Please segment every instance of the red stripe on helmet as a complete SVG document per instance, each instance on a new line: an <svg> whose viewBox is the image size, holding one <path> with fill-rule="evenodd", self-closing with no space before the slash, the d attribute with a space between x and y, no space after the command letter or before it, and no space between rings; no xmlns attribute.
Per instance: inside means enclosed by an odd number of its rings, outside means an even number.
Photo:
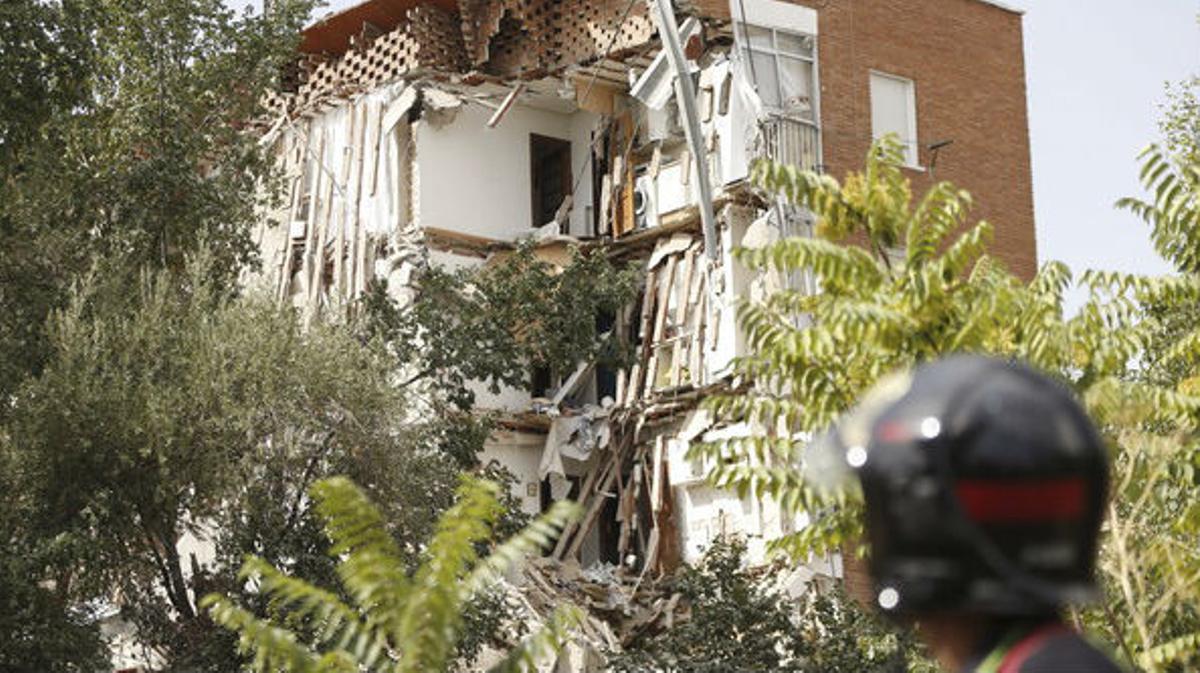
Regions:
<svg viewBox="0 0 1200 673"><path fill-rule="evenodd" d="M956 494L968 517L982 523L1010 523L1080 519L1085 509L1087 488L1082 478L1065 478L1052 480L1022 481L1002 480L960 480L956 486Z"/></svg>

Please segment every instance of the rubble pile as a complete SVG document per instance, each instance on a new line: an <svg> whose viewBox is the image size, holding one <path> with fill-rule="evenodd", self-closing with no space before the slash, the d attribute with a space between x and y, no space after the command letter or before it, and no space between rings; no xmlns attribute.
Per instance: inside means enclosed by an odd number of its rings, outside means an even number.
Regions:
<svg viewBox="0 0 1200 673"><path fill-rule="evenodd" d="M509 617L499 644L509 648L543 627L557 609L569 604L581 609L584 618L576 628L574 640L567 645L554 662L546 662L539 670L550 672L592 673L604 670L606 655L619 651L637 639L660 633L690 618L690 607L680 593L672 591L670 582L652 578L631 569L607 564L592 565L584 570L576 560L559 561L552 558L530 559L509 579L500 583Z"/></svg>
<svg viewBox="0 0 1200 673"><path fill-rule="evenodd" d="M689 618L689 609L681 594L671 591L669 582L652 580L641 574L622 567L601 564L582 569L576 560L561 562L547 558L532 560L523 569L524 584L519 588L530 604L541 614L547 615L564 602L570 602L584 609L587 615L581 630L588 639L600 644L608 651L616 650L643 635L663 631Z"/></svg>

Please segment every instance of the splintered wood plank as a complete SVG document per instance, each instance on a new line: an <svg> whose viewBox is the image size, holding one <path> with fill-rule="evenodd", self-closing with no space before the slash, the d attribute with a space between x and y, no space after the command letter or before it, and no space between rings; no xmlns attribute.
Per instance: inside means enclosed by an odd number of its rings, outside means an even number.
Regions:
<svg viewBox="0 0 1200 673"><path fill-rule="evenodd" d="M703 354L704 350L704 330L708 328L706 316L707 304L707 293L704 288L707 283L707 276L701 268L696 284L699 289L691 312L693 325L689 348L689 370L693 384L698 387L703 385L705 378Z"/></svg>
<svg viewBox="0 0 1200 673"><path fill-rule="evenodd" d="M661 168L662 158L662 150L661 143L656 143L654 146L651 159L648 170L648 175L652 178L656 180L659 176Z"/></svg>
<svg viewBox="0 0 1200 673"><path fill-rule="evenodd" d="M631 529L636 531L640 529L640 519L638 507L638 500L641 494L645 480L645 470L642 462L635 459L631 472L630 485L623 493L623 497L619 510L623 511L625 520L629 521Z"/></svg>
<svg viewBox="0 0 1200 673"><path fill-rule="evenodd" d="M594 525L606 502L606 493L612 485L615 479L615 471L609 470L600 486L595 491L595 496L591 505L576 532L563 558L573 558L577 556L581 547Z"/></svg>
<svg viewBox="0 0 1200 673"><path fill-rule="evenodd" d="M652 269L647 274L643 290L640 312L638 336L642 343L634 345L635 361L630 371L629 382L629 387L624 399L626 404L630 404L641 398L642 375L644 374L644 362L648 361L655 299L657 295L657 271Z"/></svg>
<svg viewBox="0 0 1200 673"><path fill-rule="evenodd" d="M354 104L351 112L356 118L355 123L356 131L351 142L355 152L352 162L350 185L347 196L349 203L349 225L347 229L347 236L349 269L347 271L347 298L352 301L357 298L358 278L362 270L360 263L361 246L360 225L360 198L362 182L363 154L363 140L366 124L366 106L362 104Z"/></svg>
<svg viewBox="0 0 1200 673"><path fill-rule="evenodd" d="M602 177L599 207L600 209L600 215L599 219L600 225L599 235L608 235L612 230L612 217L610 216L612 199L612 180L611 175L606 173Z"/></svg>
<svg viewBox="0 0 1200 673"><path fill-rule="evenodd" d="M672 287L677 290L676 299L675 323L677 331L672 357L671 386L680 386L682 373L684 367L683 350L684 343L688 338L681 333L686 332L689 305L688 298L690 294L696 257L695 248L690 248L683 256L682 268L677 282Z"/></svg>
<svg viewBox="0 0 1200 673"><path fill-rule="evenodd" d="M694 315L694 307L699 303L703 286L705 285L705 277L706 259L700 254L702 250L702 242L697 242L692 249L696 255L692 268L692 273L694 277L690 284L690 290L687 296L687 301L690 314Z"/></svg>
<svg viewBox="0 0 1200 673"><path fill-rule="evenodd" d="M369 176L368 180L369 188L369 195L373 197L377 194L380 157L383 139L382 135L384 111L382 102L380 102L373 126L370 133L371 159Z"/></svg>
<svg viewBox="0 0 1200 673"><path fill-rule="evenodd" d="M659 345L664 336L667 317L669 310L669 301L679 255L673 255L668 258L666 267L658 283L657 303L655 319L650 348L650 356L646 369L646 383L643 389L643 398L647 399L651 397L656 387Z"/></svg>
<svg viewBox="0 0 1200 673"><path fill-rule="evenodd" d="M348 195L350 174L354 152L352 140L355 132L355 115L352 107L346 114L345 131L343 138L342 158L339 176L339 208L333 255L334 266L333 285L333 294L339 301L345 298L345 264L346 230L349 218L349 200Z"/></svg>
<svg viewBox="0 0 1200 673"><path fill-rule="evenodd" d="M643 372L643 366L640 361L634 363L630 370L628 382L628 389L624 401L626 405L630 405L641 399L641 384Z"/></svg>
<svg viewBox="0 0 1200 673"><path fill-rule="evenodd" d="M291 197L287 213L282 224L282 245L280 265L276 291L277 302L282 304L287 297L287 287L290 282L290 277L292 262L292 249L291 224L295 217L299 204L301 190L300 185L301 177L297 176L292 179Z"/></svg>
<svg viewBox="0 0 1200 673"><path fill-rule="evenodd" d="M324 282L324 275L329 223L331 217L334 188L334 179L326 179L325 195L321 203L321 215L318 219L316 245L313 256L313 274L311 278L305 312L306 323L310 323L320 312L320 303Z"/></svg>
<svg viewBox="0 0 1200 673"><path fill-rule="evenodd" d="M311 283L313 249L315 244L316 224L318 213L318 200L320 192L325 182L325 175L321 165L326 139L326 134L323 128L320 133L316 152L308 157L311 172L310 181L309 198L306 216L305 238L301 269L302 290L306 299Z"/></svg>
<svg viewBox="0 0 1200 673"><path fill-rule="evenodd" d="M622 177L621 194L621 235L633 232L636 228L636 219L634 197L636 187L632 162L627 160L624 163L624 172Z"/></svg>
<svg viewBox="0 0 1200 673"><path fill-rule="evenodd" d="M643 565L642 576L657 563L661 534L659 529L656 525L650 532L646 547Z"/></svg>
<svg viewBox="0 0 1200 673"><path fill-rule="evenodd" d="M355 197L356 247L357 254L354 293L356 300L364 293L369 279L373 273L373 269L368 267L369 257L370 236L361 218L362 202L366 185L366 170L370 163L366 162L369 145L366 139L367 134L370 129L372 115L378 108L368 101L362 105L363 111L363 129L360 145L364 150L360 152L356 171L359 177Z"/></svg>
<svg viewBox="0 0 1200 673"><path fill-rule="evenodd" d="M640 316L639 336L642 341L642 347L643 355L648 353L652 334L654 312L658 294L658 273L656 269L651 269L647 274L643 292L643 297Z"/></svg>
<svg viewBox="0 0 1200 673"><path fill-rule="evenodd" d="M604 463L589 471L576 499L577 504L583 505L590 503L596 494L594 488L597 481L605 478L609 469L610 463L606 461ZM575 532L579 527L579 522L573 522L564 527L551 554L552 558L562 559Z"/></svg>
<svg viewBox="0 0 1200 673"><path fill-rule="evenodd" d="M656 438L654 449L650 496L651 506L652 511L656 513L661 511L665 503L666 490L664 480L664 464L666 449L666 439L662 434Z"/></svg>

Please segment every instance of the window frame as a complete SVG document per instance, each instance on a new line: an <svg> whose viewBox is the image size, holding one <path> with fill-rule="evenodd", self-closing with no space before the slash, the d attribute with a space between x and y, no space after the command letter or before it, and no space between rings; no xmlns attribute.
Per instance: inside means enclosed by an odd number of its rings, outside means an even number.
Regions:
<svg viewBox="0 0 1200 673"><path fill-rule="evenodd" d="M543 180L538 178L544 178L542 159L555 154L561 154L558 169L558 176L563 186L564 198L570 195L574 181L572 161L574 147L570 140L537 133L529 133L530 181L531 227L535 229L548 225L550 221L538 222L543 200ZM570 219L562 224L560 233L569 233Z"/></svg>
<svg viewBox="0 0 1200 673"><path fill-rule="evenodd" d="M759 92L758 73L752 72L752 58L755 53L770 56L773 60L775 68L775 85L780 94L780 105L776 106L763 101L764 108L770 113L789 117L819 127L820 112L819 103L818 47L818 35L764 24L758 24L743 20L735 22L735 41L739 43L740 55L746 60L747 74L752 78L755 91ZM794 59L808 64L811 69L808 94L811 110L807 117L784 104L783 80L781 74L781 59ZM806 55L785 51L779 47L779 33L809 40L811 45L810 53ZM752 44L749 34L752 29L770 32L771 44L769 48Z"/></svg>
<svg viewBox="0 0 1200 673"><path fill-rule="evenodd" d="M874 83L876 78L881 78L905 84L908 128L908 138L901 139L906 148L911 151L911 157L906 151L906 160L903 166L910 169L923 171L925 167L921 163L916 100L917 96L915 79L876 69L870 69L868 85L869 105L871 109L871 122L872 126L871 137L873 142L879 139L875 131L874 101L875 93Z"/></svg>

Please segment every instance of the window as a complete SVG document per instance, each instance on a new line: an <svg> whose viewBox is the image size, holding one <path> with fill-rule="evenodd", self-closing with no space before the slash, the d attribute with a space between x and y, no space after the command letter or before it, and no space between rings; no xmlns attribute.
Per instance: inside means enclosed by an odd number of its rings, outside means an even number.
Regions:
<svg viewBox="0 0 1200 673"><path fill-rule="evenodd" d="M909 79L872 71L870 75L870 90L873 138L878 139L890 133L896 135L904 147L905 163L912 168L918 166L919 157L918 149L914 82Z"/></svg>
<svg viewBox="0 0 1200 673"><path fill-rule="evenodd" d="M569 141L543 136L531 134L530 144L532 190L532 227L541 227L554 221L560 207L572 189L571 145ZM565 232L566 223L562 223Z"/></svg>
<svg viewBox="0 0 1200 673"><path fill-rule="evenodd" d="M797 116L810 121L816 121L814 94L815 57L815 38L811 35L794 33L748 24L738 24L736 38L741 41L747 70L764 104L769 110Z"/></svg>

